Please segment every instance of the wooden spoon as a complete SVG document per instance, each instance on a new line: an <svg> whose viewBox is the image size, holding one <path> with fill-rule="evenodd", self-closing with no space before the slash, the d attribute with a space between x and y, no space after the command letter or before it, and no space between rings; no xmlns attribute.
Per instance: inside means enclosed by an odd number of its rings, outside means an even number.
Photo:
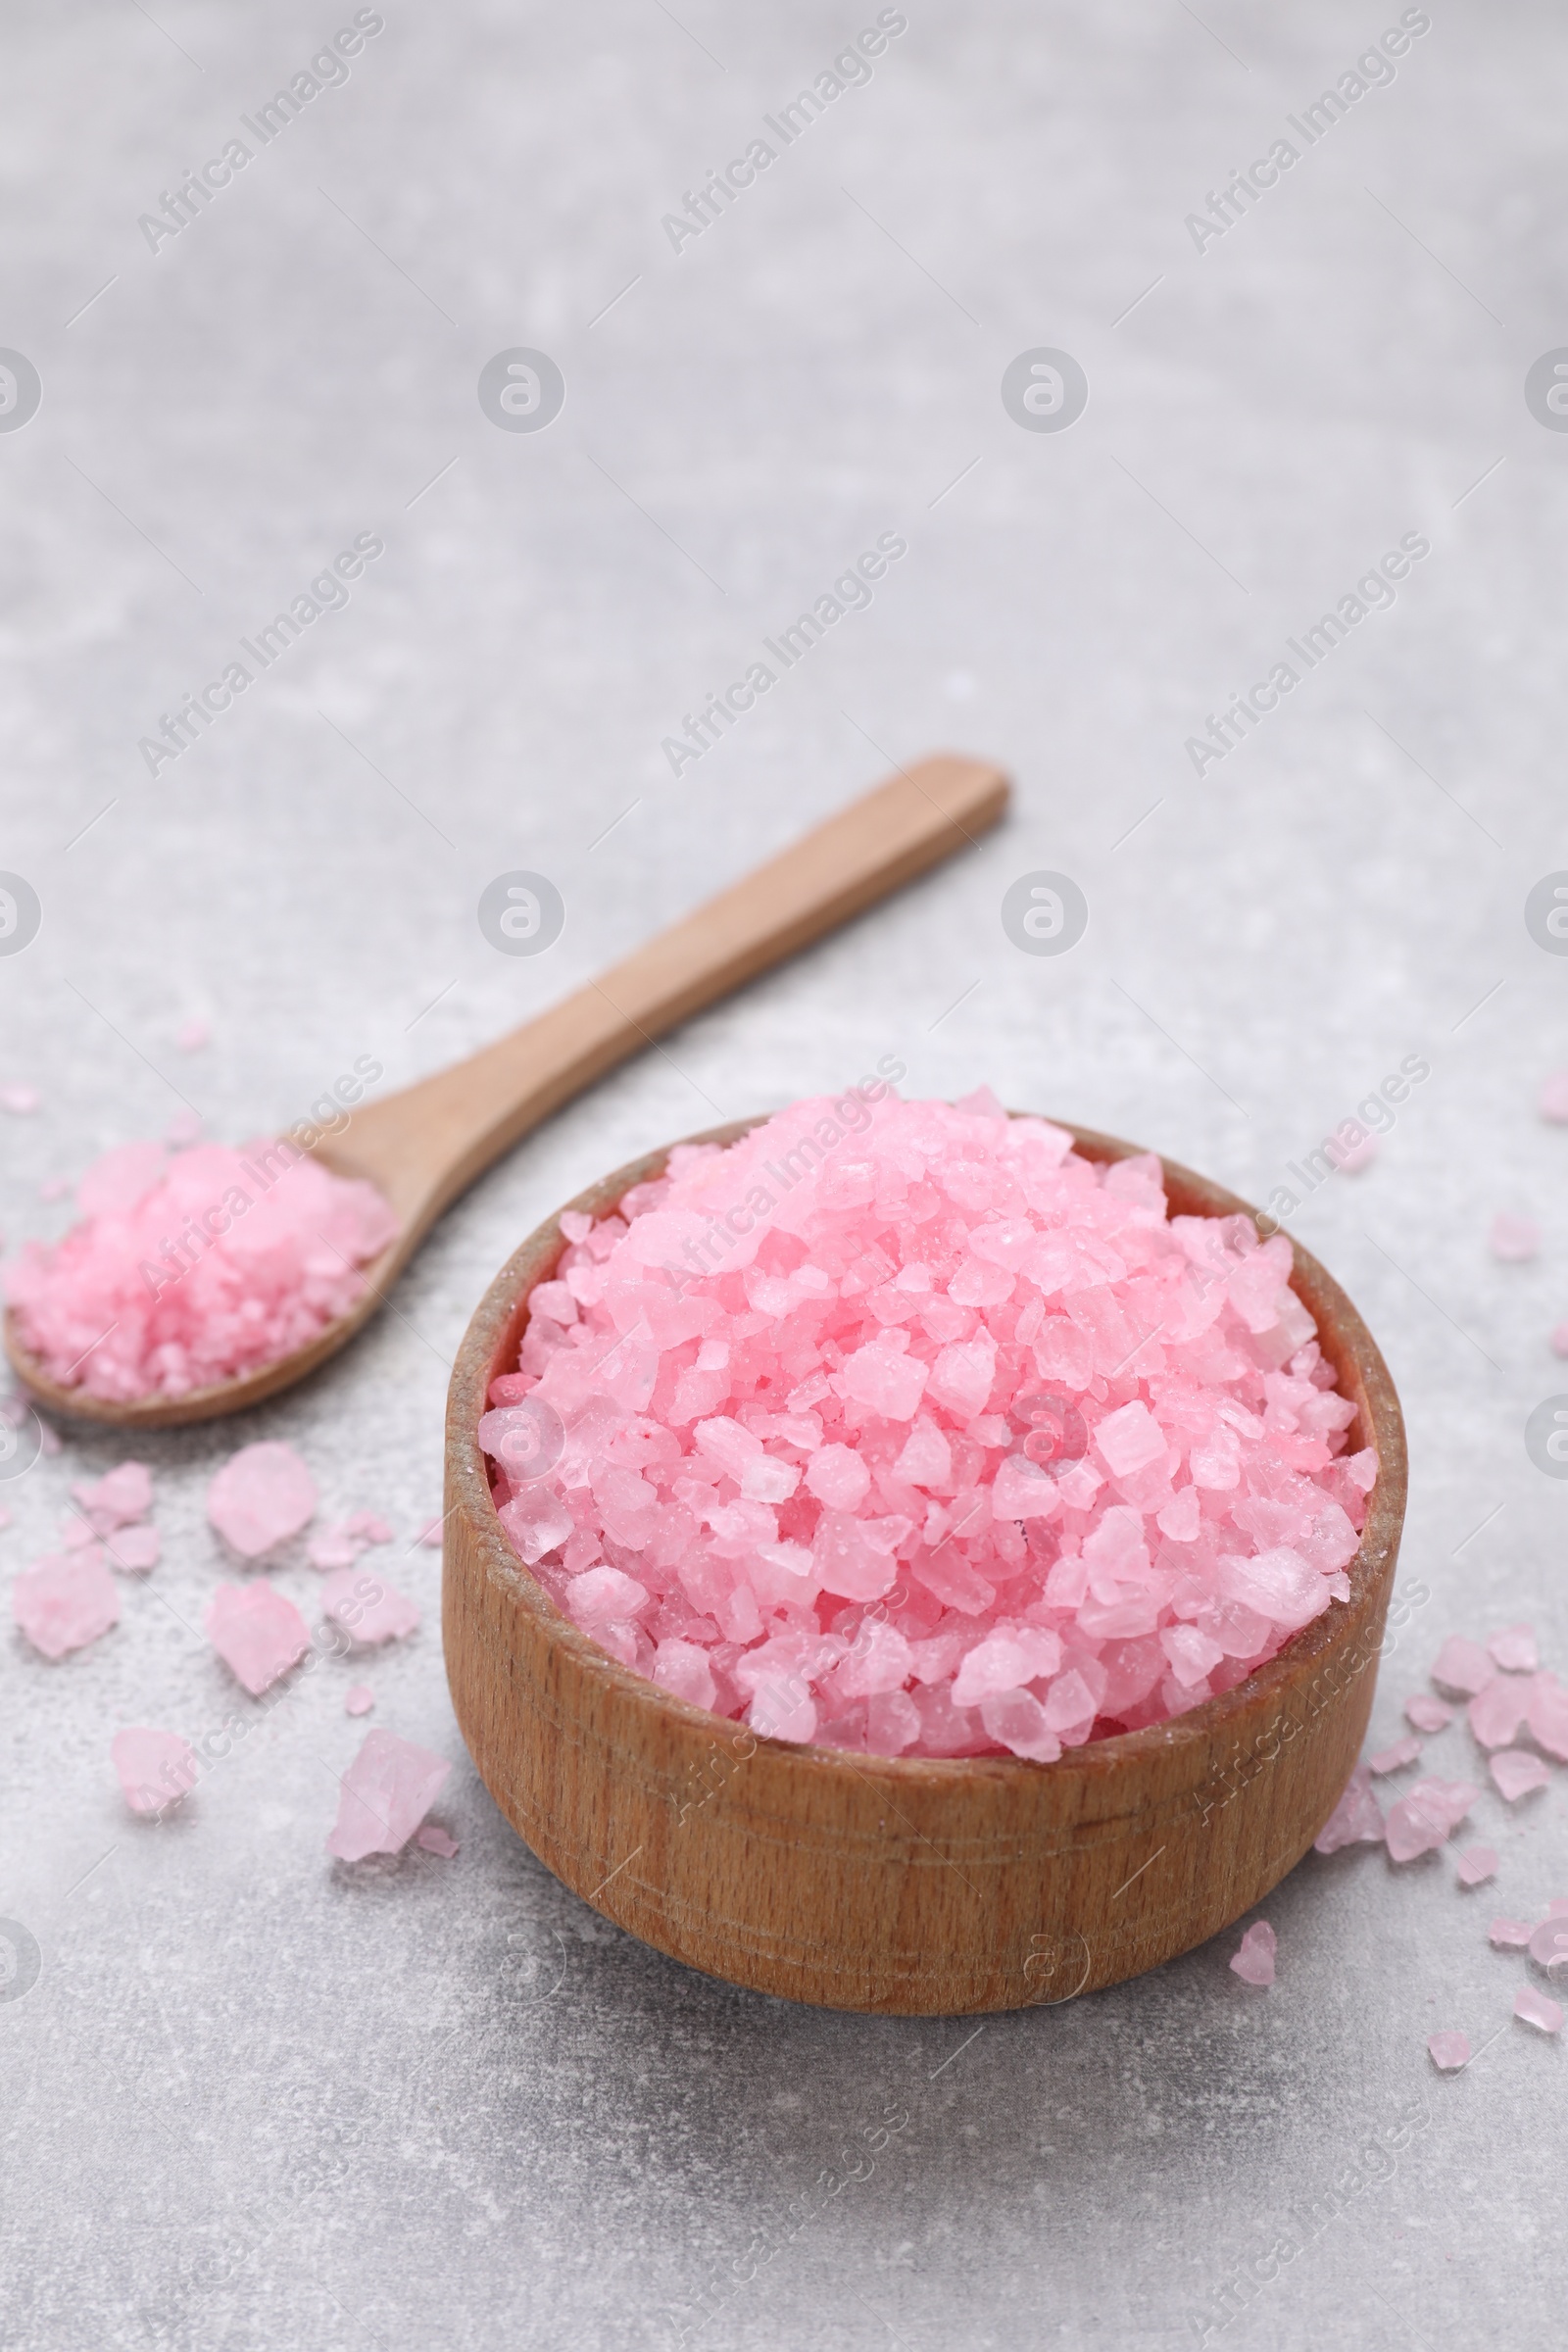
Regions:
<svg viewBox="0 0 1568 2352"><path fill-rule="evenodd" d="M245 1409L313 1373L369 1319L439 1215L486 1169L556 1109L646 1045L962 848L1001 817L1010 793L1006 775L989 762L939 754L900 772L556 1005L461 1062L353 1112L344 1126L313 1148L318 1158L339 1176L369 1179L387 1198L400 1218L399 1238L366 1270L366 1289L354 1306L305 1347L245 1376L173 1396L111 1402L55 1382L23 1345L13 1312L5 1314L5 1351L29 1392L51 1410L123 1428L150 1429L199 1422Z"/></svg>

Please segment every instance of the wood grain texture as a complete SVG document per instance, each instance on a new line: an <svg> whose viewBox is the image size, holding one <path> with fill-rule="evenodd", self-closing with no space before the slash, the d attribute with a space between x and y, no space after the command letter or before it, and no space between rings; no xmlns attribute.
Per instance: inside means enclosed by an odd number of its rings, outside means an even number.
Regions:
<svg viewBox="0 0 1568 2352"><path fill-rule="evenodd" d="M1297 1246L1293 1280L1357 1417L1350 1444L1375 1446L1381 1462L1346 1604L1335 1604L1245 1682L1173 1721L1069 1751L1049 1767L1010 1758L937 1760L875 1757L769 1740L679 1700L618 1664L571 1624L519 1562L500 1527L474 1433L491 1378L514 1367L531 1286L552 1273L564 1244L552 1218L504 1266L473 1318L455 1366L447 1413L443 1618L448 1678L463 1736L497 1804L544 1862L605 1916L675 1959L747 1987L836 2008L905 2014L965 2014L1059 2001L1135 1976L1205 1940L1263 1897L1307 1850L1343 1790L1365 1735L1405 1504L1406 1457L1401 1413L1386 1365L1358 1314L1322 1265ZM1243 1200L1176 1164L1163 1163L1172 1213L1257 1215ZM618 1170L566 1205L599 1214L665 1163L662 1150ZM1073 1128L1078 1150L1100 1161L1141 1148ZM732 1141L750 1121L688 1140Z"/></svg>
<svg viewBox="0 0 1568 2352"><path fill-rule="evenodd" d="M1008 779L995 764L958 755L938 753L896 773L563 1001L483 1050L415 1085L352 1111L343 1127L309 1147L335 1174L368 1179L389 1199L401 1221L398 1239L366 1270L367 1288L355 1306L303 1348L243 1378L198 1389L181 1397L112 1402L54 1381L24 1346L13 1312L5 1313L5 1348L14 1369L34 1397L54 1412L130 1429L178 1426L244 1410L310 1375L346 1345L385 1301L386 1294L441 1213L487 1168L554 1111L645 1046L974 842L1002 816L1009 796Z"/></svg>

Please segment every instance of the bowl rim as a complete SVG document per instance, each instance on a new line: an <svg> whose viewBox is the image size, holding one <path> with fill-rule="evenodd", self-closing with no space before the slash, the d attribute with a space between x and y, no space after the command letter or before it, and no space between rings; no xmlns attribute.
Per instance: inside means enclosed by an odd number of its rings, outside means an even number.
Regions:
<svg viewBox="0 0 1568 2352"><path fill-rule="evenodd" d="M1380 1462L1356 1554L1348 1565L1350 1602L1334 1602L1237 1685L1158 1723L1068 1748L1051 1764L1004 1753L945 1758L897 1755L783 1740L754 1732L744 1720L696 1707L614 1658L566 1617L509 1541L493 1500L476 1423L488 1404L488 1385L514 1356L525 1325L527 1293L552 1275L565 1245L559 1220L571 1210L602 1216L634 1186L662 1172L670 1152L682 1144L732 1143L777 1113L765 1110L658 1146L582 1190L530 1233L501 1267L471 1316L454 1361L447 1411L448 1518L466 1503L488 1578L534 1617L543 1636L620 1701L716 1740L738 1739L802 1764L897 1788L938 1790L987 1777L1016 1783L1045 1774L1098 1781L1189 1746L1211 1752L1272 1706L1279 1715L1291 1694L1339 1658L1354 1627L1365 1622L1396 1564L1406 1502L1408 1468L1403 1417L1392 1377L1370 1331L1338 1281L1294 1237L1291 1286L1312 1312L1342 1394L1350 1368L1360 1421L1359 1446L1373 1445ZM1158 1156L1175 1214L1242 1215L1276 1234L1280 1223L1216 1182L1138 1144L1053 1118L1082 1155L1105 1163L1132 1156ZM1378 1660L1376 1645L1352 1669L1357 1675ZM1049 1114L1008 1110L1009 1119ZM1381 1642L1381 1611L1372 1618Z"/></svg>

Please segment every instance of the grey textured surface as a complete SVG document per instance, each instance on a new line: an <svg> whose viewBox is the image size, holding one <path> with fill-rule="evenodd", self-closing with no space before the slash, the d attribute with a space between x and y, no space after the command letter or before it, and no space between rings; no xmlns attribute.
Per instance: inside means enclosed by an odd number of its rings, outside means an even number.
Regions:
<svg viewBox="0 0 1568 2352"><path fill-rule="evenodd" d="M1558 772L1567 443L1526 411L1525 368L1562 336L1559 14L1435 5L1431 33L1201 257L1183 217L1339 75L1399 11L1111 0L1093 9L910 0L908 31L713 225L677 254L660 219L876 12L620 0L588 12L389 1L344 87L325 92L156 254L137 229L174 174L220 150L350 12L184 1L34 13L8 26L0 158L8 219L0 338L38 368L43 406L5 435L3 866L24 873L44 904L44 928L25 954L0 961L0 1079L42 1090L32 1120L1 1119L8 1236L61 1229L38 1185L190 1103L235 1140L299 1114L357 1054L397 1084L543 1005L903 759L942 742L1005 760L1019 783L1006 830L960 862L599 1087L501 1166L446 1221L369 1336L308 1388L241 1425L139 1448L155 1466L166 1555L109 1638L55 1669L4 1642L2 1910L42 1948L38 1982L0 2007L7 2344L49 2352L192 2345L1172 2346L1217 2339L1249 2352L1556 2340L1563 2291L1564 2052L1509 2021L1524 1969L1484 1938L1568 1887L1562 1776L1511 1817L1489 1791L1475 1811L1504 1856L1495 1888L1461 1896L1448 1859L1310 1858L1269 1901L1280 1983L1253 1994L1227 1971L1234 1936L1114 1992L1050 2011L968 2025L858 2020L760 1999L699 1979L609 1930L539 1867L500 1820L464 1755L443 1684L436 1566L398 1554L436 1500L446 1366L494 1267L537 1218L648 1143L836 1085L895 1052L931 1094L989 1081L1004 1099L1137 1136L1258 1198L1408 1054L1431 1061L1376 1165L1323 1185L1292 1222L1348 1285L1391 1356L1411 1419L1410 1620L1384 1670L1373 1733L1387 1738L1449 1632L1534 1617L1549 1656L1568 1658L1563 1487L1538 1475L1521 1438L1526 1413L1567 1375L1546 1336L1568 1302L1567 1140L1534 1109L1541 1074L1568 1056L1567 967L1526 935L1521 902L1568 853ZM441 1814L463 1851L345 1874L321 1850L360 1733L341 1711L348 1668L314 1677L211 1777L180 1818L153 1831L124 1815L107 1758L121 1723L165 1722L198 1737L232 1690L196 1627L221 1566L202 1514L206 1478L235 1442L272 1434L305 1453L328 1506L385 1505L401 1530L394 1573L425 1606L416 1639L376 1659L373 1718L456 1760ZM908 538L870 609L848 615L726 740L673 779L661 742L883 531ZM186 753L148 776L136 744L360 531L385 537L347 610L328 614ZM1374 614L1200 782L1184 743L1408 531L1432 543ZM1088 895L1088 937L1068 956L1026 956L1003 936L1003 892L1037 868L1069 872ZM496 956L473 915L499 871L537 868L564 894L566 927L535 961ZM1059 346L1087 369L1089 411L1067 433L1024 433L1004 413L1002 371L1031 347ZM541 434L500 432L480 414L481 366L513 346L543 348L567 385L564 415ZM74 1436L14 1487L7 1572L49 1545L71 1480L123 1449ZM1494 1263L1485 1229L1498 1207L1528 1210L1544 1228L1540 1259ZM1439 2078L1423 2048L1457 2026L1483 2054ZM180 1022L200 1012L205 1053L178 1054ZM314 1578L296 1558L278 1580L303 1604ZM1462 1726L1433 1762L1470 1770Z"/></svg>

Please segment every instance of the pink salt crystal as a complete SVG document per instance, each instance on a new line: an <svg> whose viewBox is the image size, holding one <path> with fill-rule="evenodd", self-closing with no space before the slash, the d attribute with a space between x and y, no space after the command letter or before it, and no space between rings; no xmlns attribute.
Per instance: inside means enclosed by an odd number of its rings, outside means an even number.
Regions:
<svg viewBox="0 0 1568 2352"><path fill-rule="evenodd" d="M1467 1887L1481 1885L1494 1876L1498 1866L1497 1854L1494 1848L1479 1843L1463 1849L1458 1856L1457 1875L1460 1884Z"/></svg>
<svg viewBox="0 0 1568 2352"><path fill-rule="evenodd" d="M215 1648L244 1688L255 1696L267 1690L305 1654L310 1645L306 1623L293 1603L263 1579L245 1587L220 1586L204 1616L204 1624Z"/></svg>
<svg viewBox="0 0 1568 2352"><path fill-rule="evenodd" d="M1470 1701L1467 1710L1468 1725L1478 1742L1489 1749L1507 1746L1516 1737L1527 1716L1532 1688L1527 1678L1500 1674Z"/></svg>
<svg viewBox="0 0 1568 2352"><path fill-rule="evenodd" d="M425 1850L443 1858L454 1858L460 1849L459 1842L438 1825L428 1824L416 1833L416 1843Z"/></svg>
<svg viewBox="0 0 1568 2352"><path fill-rule="evenodd" d="M206 1504L210 1521L235 1551L248 1558L258 1557L298 1533L317 1510L318 1491L309 1469L290 1446L277 1442L260 1442L242 1448L230 1457L210 1483Z"/></svg>
<svg viewBox="0 0 1568 2352"><path fill-rule="evenodd" d="M1489 1766L1494 1782L1504 1798L1511 1803L1546 1786L1550 1778L1550 1770L1543 1759L1526 1750L1507 1748L1492 1753Z"/></svg>
<svg viewBox="0 0 1568 2352"><path fill-rule="evenodd" d="M176 1032L175 1043L178 1050L188 1054L198 1052L211 1042L211 1031L209 1023L201 1016L193 1016L185 1021Z"/></svg>
<svg viewBox="0 0 1568 2352"><path fill-rule="evenodd" d="M1568 1762L1568 1691L1551 1673L1544 1671L1533 1676L1527 1705L1527 1723L1538 1745L1558 1760Z"/></svg>
<svg viewBox="0 0 1568 2352"><path fill-rule="evenodd" d="M1547 1909L1548 1916L1557 1916L1568 1915L1568 1897L1557 1897L1548 1902Z"/></svg>
<svg viewBox="0 0 1568 2352"><path fill-rule="evenodd" d="M306 1548L306 1557L309 1564L318 1571L340 1570L353 1566L365 1545L343 1526L323 1528L312 1538Z"/></svg>
<svg viewBox="0 0 1568 2352"><path fill-rule="evenodd" d="M386 1520L374 1512L363 1510L350 1515L343 1524L345 1534L359 1538L367 1545L382 1545L394 1541L394 1530Z"/></svg>
<svg viewBox="0 0 1568 2352"><path fill-rule="evenodd" d="M1473 1785L1429 1778L1417 1782L1403 1798L1392 1805L1385 1822L1385 1836L1391 1859L1399 1864L1440 1847L1469 1811L1478 1791Z"/></svg>
<svg viewBox="0 0 1568 2352"><path fill-rule="evenodd" d="M97 1533L107 1534L144 1518L152 1503L151 1475L146 1465L132 1459L118 1466L95 1483L74 1482L72 1492Z"/></svg>
<svg viewBox="0 0 1568 2352"><path fill-rule="evenodd" d="M1489 1928L1489 1940L1495 1949L1526 1949L1530 1944L1533 1932L1531 1924L1499 1917L1492 1921Z"/></svg>
<svg viewBox="0 0 1568 2352"><path fill-rule="evenodd" d="M1419 1758L1422 1752L1422 1742L1412 1736L1405 1736L1389 1747L1371 1756L1368 1760L1369 1771L1377 1777L1401 1769Z"/></svg>
<svg viewBox="0 0 1568 2352"><path fill-rule="evenodd" d="M355 1861L374 1853L399 1853L415 1832L452 1771L449 1761L383 1729L370 1732L342 1781L336 1823L326 1841L328 1851L340 1860Z"/></svg>
<svg viewBox="0 0 1568 2352"><path fill-rule="evenodd" d="M1431 1680L1465 1696L1477 1695L1494 1679L1497 1669L1480 1644L1462 1637L1452 1636L1444 1642L1430 1669Z"/></svg>
<svg viewBox="0 0 1568 2352"><path fill-rule="evenodd" d="M1521 1623L1503 1630L1490 1639L1487 1645L1489 1652L1498 1667L1510 1672L1532 1673L1539 1668L1540 1660L1536 1635L1533 1626Z"/></svg>
<svg viewBox="0 0 1568 2352"><path fill-rule="evenodd" d="M15 1115L30 1115L38 1109L41 1100L38 1090L28 1085L13 1083L0 1087L0 1107Z"/></svg>
<svg viewBox="0 0 1568 2352"><path fill-rule="evenodd" d="M1328 1855L1349 1844L1360 1842L1382 1842L1385 1836L1384 1818L1376 1798L1370 1790L1368 1766L1357 1764L1335 1809L1314 1842L1314 1850Z"/></svg>
<svg viewBox="0 0 1568 2352"><path fill-rule="evenodd" d="M1430 1735L1441 1731L1451 1721L1454 1710L1450 1705L1434 1695L1418 1692L1407 1701L1404 1710L1407 1720L1420 1732Z"/></svg>
<svg viewBox="0 0 1568 2352"><path fill-rule="evenodd" d="M1561 1916L1549 1916L1536 1927L1529 1934L1528 1947L1532 1960L1556 1983L1568 1976L1568 1920Z"/></svg>
<svg viewBox="0 0 1568 2352"><path fill-rule="evenodd" d="M1515 2017L1548 2034L1554 2034L1561 2031L1564 2019L1562 2006L1527 1984L1518 1989L1515 1996L1513 2011Z"/></svg>
<svg viewBox="0 0 1568 2352"><path fill-rule="evenodd" d="M114 1566L127 1573L146 1574L157 1566L161 1557L161 1536L153 1525L139 1525L120 1529L104 1538L105 1549Z"/></svg>
<svg viewBox="0 0 1568 2352"><path fill-rule="evenodd" d="M1435 2034L1428 2038L1427 2046L1434 2065L1442 2072L1454 2072L1462 2070L1469 2062L1471 2055L1471 2046L1466 2035L1459 2032L1446 2031Z"/></svg>
<svg viewBox="0 0 1568 2352"><path fill-rule="evenodd" d="M1352 1145L1341 1144L1337 1138L1331 1139L1325 1147L1328 1154L1342 1172L1360 1173L1373 1163L1378 1152L1378 1140L1375 1134L1367 1134L1359 1143Z"/></svg>
<svg viewBox="0 0 1568 2352"><path fill-rule="evenodd" d="M1490 1231L1490 1244L1493 1253L1497 1259L1507 1262L1522 1262L1533 1258L1539 1250L1541 1235L1540 1227L1531 1219L1506 1211L1500 1211L1494 1217Z"/></svg>
<svg viewBox="0 0 1568 2352"><path fill-rule="evenodd" d="M129 1808L139 1815L154 1815L179 1800L195 1784L199 1768L194 1750L181 1736L154 1729L138 1727L119 1731L111 1744L112 1759Z"/></svg>
<svg viewBox="0 0 1568 2352"><path fill-rule="evenodd" d="M373 1186L336 1176L291 1142L262 1139L237 1152L203 1143L164 1162L163 1145L145 1143L119 1148L86 1171L76 1189L82 1218L53 1247L30 1241L7 1273L6 1290L22 1338L54 1379L104 1400L122 1402L153 1396L174 1397L261 1367L309 1344L365 1294L363 1266L379 1255L398 1229L395 1214Z"/></svg>
<svg viewBox="0 0 1568 2352"><path fill-rule="evenodd" d="M1231 1968L1247 1984L1269 1988L1276 1981L1277 1937L1268 1923L1259 1920L1245 1933L1238 1950L1229 1963Z"/></svg>
<svg viewBox="0 0 1568 2352"><path fill-rule="evenodd" d="M1568 1123L1568 1070L1559 1070L1548 1074L1543 1082L1538 1098L1539 1112L1544 1119L1555 1123Z"/></svg>
<svg viewBox="0 0 1568 2352"><path fill-rule="evenodd" d="M420 1617L416 1606L371 1572L351 1566L334 1570L323 1580L322 1594L324 1612L347 1630L358 1644L373 1644L407 1636L417 1629Z"/></svg>
<svg viewBox="0 0 1568 2352"><path fill-rule="evenodd" d="M374 1694L367 1685L359 1684L350 1687L345 1695L345 1711L352 1716L362 1716L371 1710L374 1704Z"/></svg>
<svg viewBox="0 0 1568 2352"><path fill-rule="evenodd" d="M1554 1326L1550 1336L1550 1345L1554 1353L1560 1357L1568 1357L1568 1320Z"/></svg>
<svg viewBox="0 0 1568 2352"><path fill-rule="evenodd" d="M13 1613L20 1630L41 1654L54 1661L92 1642L119 1622L120 1601L112 1575L104 1565L101 1551L96 1546L67 1554L46 1555L17 1576L13 1588Z"/></svg>

